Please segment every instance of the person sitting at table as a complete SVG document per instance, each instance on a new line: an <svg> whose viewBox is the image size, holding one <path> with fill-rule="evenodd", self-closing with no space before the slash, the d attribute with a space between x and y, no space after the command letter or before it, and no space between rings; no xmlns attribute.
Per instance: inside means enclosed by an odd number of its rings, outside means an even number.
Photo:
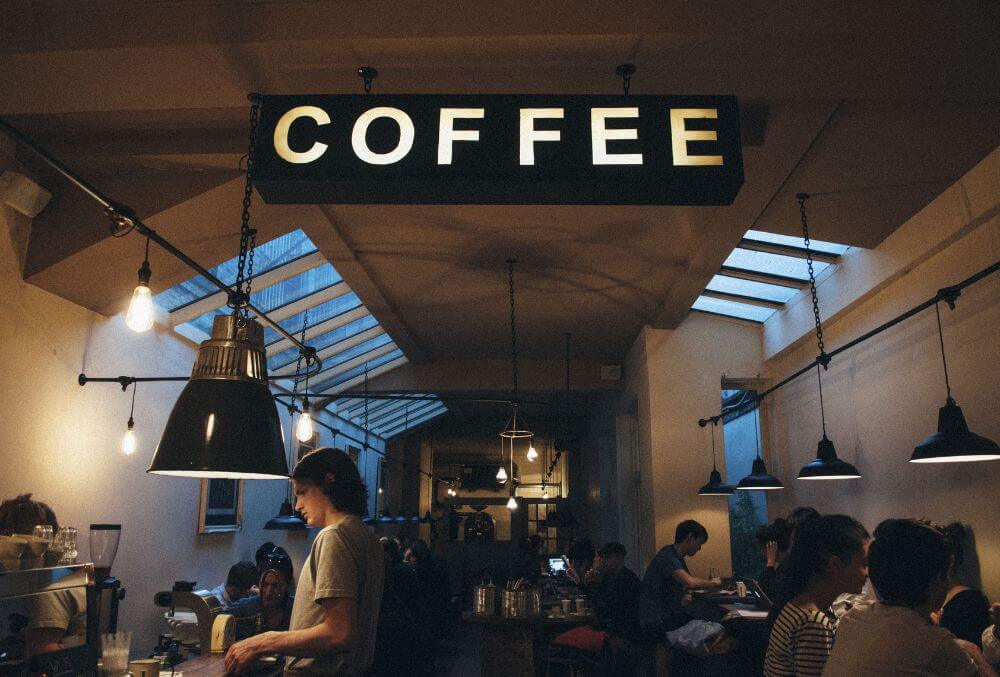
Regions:
<svg viewBox="0 0 1000 677"><path fill-rule="evenodd" d="M290 592L294 585L294 577L292 561L285 550L275 546L270 552L259 557L259 565L262 569L258 585L259 593L249 595L224 608L224 613L236 616L236 638L242 639L271 630L288 630L295 596Z"/></svg>
<svg viewBox="0 0 1000 677"><path fill-rule="evenodd" d="M258 575L267 569L264 562L264 557L268 555L277 547L272 541L268 541L259 546L255 553L255 560L258 570Z"/></svg>
<svg viewBox="0 0 1000 677"><path fill-rule="evenodd" d="M704 526L693 520L684 520L676 526L674 543L663 547L651 561L646 570L642 582L639 612L640 625L645 636L652 641L663 641L666 632L679 628L694 619L684 608L684 599L687 591L692 589L718 587L721 582L718 578L708 579L692 576L684 559L696 555L708 539L708 533Z"/></svg>
<svg viewBox="0 0 1000 677"><path fill-rule="evenodd" d="M941 532L926 524L911 519L891 519L883 522L876 528L868 556L869 570L879 601L871 605L852 609L840 620L837 638L822 675L829 677L919 675L947 675L952 676L995 675L974 644L955 638L951 633L931 623L929 614L940 607L948 591L951 560L949 545Z"/></svg>
<svg viewBox="0 0 1000 677"><path fill-rule="evenodd" d="M27 611L28 623L24 633L25 646L24 651L26 659L39 654L81 645L85 642L86 628L86 595L83 588L72 588L27 597ZM55 512L45 503L33 500L31 492L0 502L0 534L7 535L23 534L30 535L36 525L48 525L58 532L58 522Z"/></svg>
<svg viewBox="0 0 1000 677"><path fill-rule="evenodd" d="M946 538L953 564L949 572L949 588L942 608L931 616L933 621L948 630L958 638L971 642L981 649L983 632L990 624L990 602L981 592L956 580L955 570L963 564L965 558L964 545L966 538L965 528L960 522L956 522L938 528Z"/></svg>
<svg viewBox="0 0 1000 677"><path fill-rule="evenodd" d="M771 601L780 597L780 578L778 572L778 568L785 559L789 550L793 528L787 520L778 517L773 523L759 527L755 534L756 543L765 560L765 565L757 582Z"/></svg>
<svg viewBox="0 0 1000 677"><path fill-rule="evenodd" d="M567 550L568 567L566 571L568 578L582 589L586 588L586 574L593 567L596 550L591 540L586 537L577 537L572 540Z"/></svg>
<svg viewBox="0 0 1000 677"><path fill-rule="evenodd" d="M291 473L295 506L310 526L319 528L299 576L289 632L269 631L233 644L225 655L225 670L238 674L250 668L259 657L268 654L282 654L290 658L285 667L285 674L361 675L368 672L373 663L376 632L383 589L384 552L371 531L361 520L366 511L368 491L348 453L331 448L321 448L304 455Z"/></svg>
<svg viewBox="0 0 1000 677"><path fill-rule="evenodd" d="M785 562L783 597L775 603L767 620L771 626L764 664L765 677L820 675L834 644L837 622L830 608L835 599L842 593L860 593L868 575L867 554L870 537L864 527L853 518L843 515L824 515L801 524L797 530L792 548Z"/></svg>
<svg viewBox="0 0 1000 677"><path fill-rule="evenodd" d="M623 563L627 553L624 544L616 542L608 542L598 552L592 568L586 577L588 594L591 598L594 610L602 628L614 636L633 644L641 644L643 640L640 628L638 610L642 583L636 574Z"/></svg>
<svg viewBox="0 0 1000 677"><path fill-rule="evenodd" d="M255 587L258 581L260 573L255 563L248 561L240 561L230 567L225 583L218 585L210 591L219 601L223 607L227 607L251 594L256 594Z"/></svg>

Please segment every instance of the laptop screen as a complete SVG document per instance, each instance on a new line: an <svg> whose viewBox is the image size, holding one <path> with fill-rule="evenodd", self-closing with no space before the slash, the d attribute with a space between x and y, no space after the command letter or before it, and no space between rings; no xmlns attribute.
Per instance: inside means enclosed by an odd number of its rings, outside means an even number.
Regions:
<svg viewBox="0 0 1000 677"><path fill-rule="evenodd" d="M554 574L560 572L566 571L566 564L564 560L560 557L552 557L548 560L550 572Z"/></svg>

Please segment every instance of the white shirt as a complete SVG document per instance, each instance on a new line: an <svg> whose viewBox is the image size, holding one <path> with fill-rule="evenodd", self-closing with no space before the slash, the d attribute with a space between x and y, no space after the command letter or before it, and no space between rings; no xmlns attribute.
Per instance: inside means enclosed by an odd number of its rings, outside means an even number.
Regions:
<svg viewBox="0 0 1000 677"><path fill-rule="evenodd" d="M231 599L227 592L225 583L223 583L211 590L211 593L219 600L223 607L227 607L236 601Z"/></svg>
<svg viewBox="0 0 1000 677"><path fill-rule="evenodd" d="M946 630L932 624L910 608L888 606L878 602L870 606L863 606L851 610L840 620L835 642L822 674L825 677L854 677L861 674L867 677L961 677L978 675L978 670L972 660L956 642L954 636Z"/></svg>

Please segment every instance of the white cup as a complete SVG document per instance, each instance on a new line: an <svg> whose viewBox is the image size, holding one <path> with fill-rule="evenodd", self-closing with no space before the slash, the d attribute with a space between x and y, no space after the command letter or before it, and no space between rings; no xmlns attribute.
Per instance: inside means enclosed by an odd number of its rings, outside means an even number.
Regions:
<svg viewBox="0 0 1000 677"><path fill-rule="evenodd" d="M568 615L571 611L572 600L568 599L562 599L561 602L562 610L564 615Z"/></svg>
<svg viewBox="0 0 1000 677"><path fill-rule="evenodd" d="M736 585L737 595L742 598L747 596L747 588L746 584L742 581L738 581Z"/></svg>

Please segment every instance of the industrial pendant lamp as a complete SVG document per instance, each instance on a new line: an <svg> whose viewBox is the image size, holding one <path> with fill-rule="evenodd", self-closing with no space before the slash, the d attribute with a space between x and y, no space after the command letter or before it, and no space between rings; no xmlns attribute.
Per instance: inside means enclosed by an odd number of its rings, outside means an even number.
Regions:
<svg viewBox="0 0 1000 677"><path fill-rule="evenodd" d="M827 369L831 359L825 352L823 336L813 264L805 203L809 195L800 192L797 197L801 219L811 296L819 355L816 361L821 415L822 437L817 446L816 458L807 464L799 471L798 479L807 480L831 480L856 479L862 477L855 466L838 458L834 445L827 437L825 422L825 409L822 390L822 370Z"/></svg>
<svg viewBox="0 0 1000 677"><path fill-rule="evenodd" d="M707 421L703 419L698 422L703 427L710 423L712 426L711 434L713 466L708 483L701 487L698 492L698 495L705 496L728 496L735 493L735 487L725 484L722 480L721 475L716 466L716 456L714 432L717 424L717 420Z"/></svg>
<svg viewBox="0 0 1000 677"><path fill-rule="evenodd" d="M262 325L247 315L253 272L253 252L256 232L249 227L249 211L260 105L254 100L251 110L251 127L242 215L241 234L236 284L230 295L231 314L214 317L211 337L200 345L190 379L174 405L148 471L155 474L207 478L253 479L287 479L289 474L278 413L268 385L267 362ZM244 278L244 265L249 253L250 265Z"/></svg>
<svg viewBox="0 0 1000 677"><path fill-rule="evenodd" d="M754 424L756 455L752 465L751 473L740 480L736 490L779 490L785 487L777 477L770 474L760 453L760 437L759 433L760 411L760 398L754 394L756 413Z"/></svg>
<svg viewBox="0 0 1000 677"><path fill-rule="evenodd" d="M961 409L952 397L951 393L944 347L939 305L935 302L935 306L946 388L946 404L939 409L938 432L917 444L909 461L917 463L965 462L995 460L1000 459L1000 446L994 441L971 432L968 427ZM952 308L958 292L948 289L939 293Z"/></svg>
<svg viewBox="0 0 1000 677"><path fill-rule="evenodd" d="M138 283L133 293L125 318L126 325L135 332L140 333L147 331L154 325L154 307L149 283L151 274L148 258L149 248L149 237L146 238L144 261L138 271Z"/></svg>

